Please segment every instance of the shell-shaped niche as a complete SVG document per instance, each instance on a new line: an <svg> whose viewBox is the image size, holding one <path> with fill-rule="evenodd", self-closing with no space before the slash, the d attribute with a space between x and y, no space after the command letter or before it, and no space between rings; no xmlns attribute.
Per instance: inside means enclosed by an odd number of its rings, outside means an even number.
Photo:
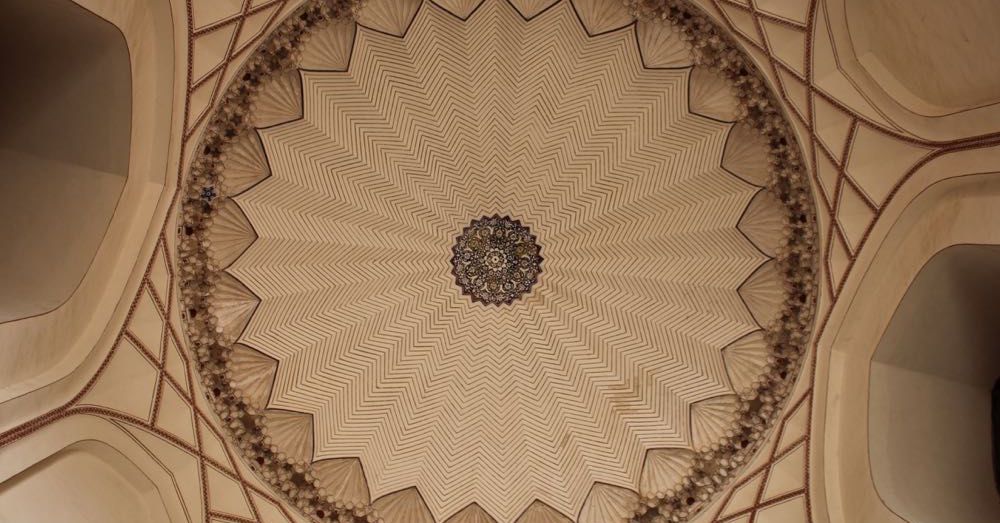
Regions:
<svg viewBox="0 0 1000 523"><path fill-rule="evenodd" d="M269 409L264 411L267 422L267 435L271 437L273 444L290 458L299 462L310 463L313 459L313 420L309 414L291 411L275 409Z"/></svg>
<svg viewBox="0 0 1000 523"><path fill-rule="evenodd" d="M214 290L212 310L226 336L233 340L237 339L245 329L260 300L244 285L231 275L224 272Z"/></svg>
<svg viewBox="0 0 1000 523"><path fill-rule="evenodd" d="M621 28L633 22L634 18L622 0L573 0L574 6L589 34L594 35Z"/></svg>
<svg viewBox="0 0 1000 523"><path fill-rule="evenodd" d="M723 349L722 354L729 378L735 392L740 393L752 387L754 382L762 373L767 363L768 348L762 331L757 330L737 340Z"/></svg>
<svg viewBox="0 0 1000 523"><path fill-rule="evenodd" d="M313 464L313 472L328 495L339 501L356 505L364 505L370 503L370 494L360 459L355 458L322 459Z"/></svg>
<svg viewBox="0 0 1000 523"><path fill-rule="evenodd" d="M766 139L759 132L744 124L738 124L733 126L728 137L723 156L722 165L726 170L747 182L759 186L767 186L770 177L769 158L769 149Z"/></svg>
<svg viewBox="0 0 1000 523"><path fill-rule="evenodd" d="M783 204L768 190L761 190L752 199L740 221L738 227L760 250L769 256L774 257L781 242L785 219L785 212Z"/></svg>
<svg viewBox="0 0 1000 523"><path fill-rule="evenodd" d="M225 152L225 159L222 172L224 179L223 186L227 194L231 196L241 193L269 176L270 170L260 138L254 130L235 139Z"/></svg>
<svg viewBox="0 0 1000 523"><path fill-rule="evenodd" d="M630 520L638 506L639 500L638 494L628 489L602 483L597 483L592 488L582 507L578 523L624 523Z"/></svg>
<svg viewBox="0 0 1000 523"><path fill-rule="evenodd" d="M730 81L720 73L704 67L694 67L689 77L689 104L691 112L714 119L729 122L735 121L738 102L734 89Z"/></svg>
<svg viewBox="0 0 1000 523"><path fill-rule="evenodd" d="M208 236L210 243L212 256L218 265L224 268L229 266L234 261L256 240L257 236L245 214L233 200L225 200L219 207L219 213L213 220Z"/></svg>
<svg viewBox="0 0 1000 523"><path fill-rule="evenodd" d="M436 4L457 16L464 19L471 15L471 14L484 0L436 0Z"/></svg>
<svg viewBox="0 0 1000 523"><path fill-rule="evenodd" d="M697 450L706 449L719 442L726 433L732 426L738 404L738 397L734 395L724 395L700 401L691 406L691 427L692 447Z"/></svg>
<svg viewBox="0 0 1000 523"><path fill-rule="evenodd" d="M655 449L647 451L640 479L640 492L647 497L670 490L677 486L688 473L694 458L695 453L689 449L671 448Z"/></svg>
<svg viewBox="0 0 1000 523"><path fill-rule="evenodd" d="M352 19L335 19L319 30L314 31L303 46L300 67L304 69L331 71L346 71L350 61L357 25Z"/></svg>
<svg viewBox="0 0 1000 523"><path fill-rule="evenodd" d="M655 21L641 21L636 25L637 36L644 65L649 68L666 68L687 67L693 65L693 58L688 45L681 37L681 33L668 22Z"/></svg>
<svg viewBox="0 0 1000 523"><path fill-rule="evenodd" d="M357 21L362 25L379 31L397 36L403 36L406 32L420 7L422 0L367 0L357 15Z"/></svg>
<svg viewBox="0 0 1000 523"><path fill-rule="evenodd" d="M561 513L540 501L534 501L521 515L515 523L572 523L572 520Z"/></svg>
<svg viewBox="0 0 1000 523"><path fill-rule="evenodd" d="M298 70L292 70L270 80L264 84L255 103L254 120L256 127L260 128L272 126L294 120L302 116L302 89L301 78Z"/></svg>
<svg viewBox="0 0 1000 523"><path fill-rule="evenodd" d="M739 293L758 325L765 327L771 324L777 317L781 310L784 297L784 284L778 270L777 262L771 260L761 265L739 288Z"/></svg>
<svg viewBox="0 0 1000 523"><path fill-rule="evenodd" d="M382 497L376 500L372 505L385 523L434 523L434 518L416 488L411 487Z"/></svg>
<svg viewBox="0 0 1000 523"><path fill-rule="evenodd" d="M490 516L482 508L475 504L471 504L445 521L448 523L496 523L496 520Z"/></svg>
<svg viewBox="0 0 1000 523"><path fill-rule="evenodd" d="M242 344L234 344L230 359L230 367L235 385L253 405L260 409L266 406L269 400L278 364L276 360L254 349Z"/></svg>

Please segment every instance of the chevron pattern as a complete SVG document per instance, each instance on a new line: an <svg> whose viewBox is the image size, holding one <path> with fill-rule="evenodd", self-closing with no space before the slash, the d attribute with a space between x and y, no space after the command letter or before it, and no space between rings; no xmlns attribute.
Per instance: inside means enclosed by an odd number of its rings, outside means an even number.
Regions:
<svg viewBox="0 0 1000 523"><path fill-rule="evenodd" d="M648 451L666 448L685 459L725 432L735 409L733 375L748 383L746 358L724 358L722 349L769 323L773 299L782 292L757 237L774 240L765 229L773 223L753 174L742 177L766 144L731 131L732 92L715 77L685 68L645 65L644 56L663 64L682 64L675 37L614 12L615 1L555 1L529 18L515 2L486 0L472 9L465 3L372 1L356 27L334 26L302 50L313 68L273 80L258 102L258 132L267 162L238 162L240 180L253 171L271 174L234 197L251 227L222 219L227 257L239 251L217 309L226 313L222 327L259 354L245 367L259 374L270 358L279 362L274 377L242 378L243 382L274 381L269 395L255 388L248 396L268 399L275 439L288 442L287 455L302 461L360 458L374 504L441 520L483 512L501 523L524 519L533 505L588 521L631 511ZM472 218L503 214L530 224L545 252L546 266L535 289L512 306L486 308L462 295L450 272L453 239ZM349 67L344 71L344 35L352 36ZM253 243L246 249L233 230L243 230Z"/></svg>
<svg viewBox="0 0 1000 523"><path fill-rule="evenodd" d="M932 160L1000 143L1000 132L981 137L966 133L947 143L915 138L880 114L875 101L865 99L839 67L823 3L816 0L698 0L748 49L760 57L790 115L800 126L818 196L828 218L821 232L825 247L824 273L830 298L821 302L828 310L837 304L846 281L866 271L865 263L855 263L859 255L881 245L879 241L868 241L868 233L901 188L925 183L916 175ZM191 521L284 523L303 519L293 506L279 498L244 465L203 399L186 345L173 291L173 219L167 219L159 233L166 236L149 259L143 284L133 293L135 313L125 321L102 366L70 402L0 434L0 448L35 436L36 431L69 420L92 418L108 420L137 437L152 456L170 468ZM170 138L187 146L183 166L188 164L199 133L223 88L239 70L239 64L285 15L298 6L300 0L188 0L188 99L177 107L187 115L184 131ZM811 511L822 511L822 496L813 500L810 490L823 486L807 456L822 452L822 445L811 446L810 426L813 376L804 375L798 382L809 390L783 416L784 423L772 435L773 448L765 463L742 472L740 478L720 493L719 507L696 518L703 522L812 522ZM262 148L243 158L232 148L227 163L226 194L236 194L269 174ZM646 67L684 67L691 64L684 53L648 49L646 41L665 40L684 47L662 25L638 23ZM359 460L347 459L334 468L327 459L313 464L320 474L331 468L337 477L352 480L324 487L339 499L367 501L366 485L350 482L363 474ZM646 474L662 462L659 450L647 453L640 493L667 488L676 478L671 472ZM536 500L517 518L517 523L569 523L572 519ZM530 20L559 0L507 0ZM872 201L873 213L848 216L849 194ZM268 356L250 355L249 375L266 380ZM722 352L727 360L741 361L751 335ZM120 363L136 357L147 360L152 371L137 375L134 363ZM159 299L161 319L149 322L152 290ZM337 56L324 52L325 63L307 68L336 69ZM729 167L737 158L726 153L727 169L749 181L750 175ZM829 311L817 324L817 340L829 318ZM157 338L151 336L159 321L168 328ZM435 0L441 6L467 4L461 0ZM795 471L796 483L778 484L771 477L790 479ZM756 344L750 344L751 361L758 360ZM186 409L187 424L175 410ZM728 144L742 144L731 133ZM888 196L876 190L891 187ZM237 175L242 160L243 176Z"/></svg>

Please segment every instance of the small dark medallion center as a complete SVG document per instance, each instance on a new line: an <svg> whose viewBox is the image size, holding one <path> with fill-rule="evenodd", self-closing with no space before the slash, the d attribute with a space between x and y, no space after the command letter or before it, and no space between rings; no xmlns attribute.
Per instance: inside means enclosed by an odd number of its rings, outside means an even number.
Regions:
<svg viewBox="0 0 1000 523"><path fill-rule="evenodd" d="M495 215L473 220L456 239L451 260L456 283L462 288L463 294L469 295L473 301L491 305L509 304L531 290L541 272L541 248L536 242L528 227L522 225L520 221Z"/></svg>

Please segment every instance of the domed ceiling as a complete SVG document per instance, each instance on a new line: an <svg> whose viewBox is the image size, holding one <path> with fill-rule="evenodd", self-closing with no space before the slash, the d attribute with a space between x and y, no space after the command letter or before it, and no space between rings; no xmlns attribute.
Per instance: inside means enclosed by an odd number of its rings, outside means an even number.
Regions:
<svg viewBox="0 0 1000 523"><path fill-rule="evenodd" d="M351 17L323 2L310 3L276 31L230 89L192 169L180 236L189 336L199 355L204 380L238 447L261 474L308 514L323 519L341 515L390 521L612 521L661 513L686 518L755 450L795 375L812 308L811 200L798 173L796 145L747 62L731 46L706 55L698 35L728 44L702 15L692 17L701 33L667 21L640 19L620 1L372 1Z"/></svg>

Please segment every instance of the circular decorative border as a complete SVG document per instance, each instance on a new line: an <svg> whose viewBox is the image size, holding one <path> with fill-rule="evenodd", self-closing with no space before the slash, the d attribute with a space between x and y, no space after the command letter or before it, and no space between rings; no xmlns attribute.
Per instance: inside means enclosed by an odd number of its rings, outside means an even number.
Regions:
<svg viewBox="0 0 1000 523"><path fill-rule="evenodd" d="M684 479L674 488L638 500L632 519L643 523L680 522L690 519L737 474L759 449L791 391L803 362L816 307L817 227L810 187L796 138L762 75L741 49L708 16L685 0L624 0L638 19L672 24L690 48L695 66L721 74L732 83L738 100L736 120L761 134L768 142L770 179L767 188L783 205L785 211L782 241L774 257L786 288L779 318L763 329L769 350L768 363L752 389L741 392L735 423L719 443L695 453L693 463ZM224 270L212 258L209 231L224 199L222 171L230 143L253 131L253 101L267 79L296 68L302 44L312 31L336 19L353 18L363 0L309 0L283 22L248 60L222 98L196 150L181 199L178 260L186 330L206 394L237 447L254 471L308 517L329 523L380 521L371 504L360 505L334 498L325 492L310 465L286 456L268 437L267 420L260 405L253 405L235 384L229 362L235 340L224 333L211 301Z"/></svg>

